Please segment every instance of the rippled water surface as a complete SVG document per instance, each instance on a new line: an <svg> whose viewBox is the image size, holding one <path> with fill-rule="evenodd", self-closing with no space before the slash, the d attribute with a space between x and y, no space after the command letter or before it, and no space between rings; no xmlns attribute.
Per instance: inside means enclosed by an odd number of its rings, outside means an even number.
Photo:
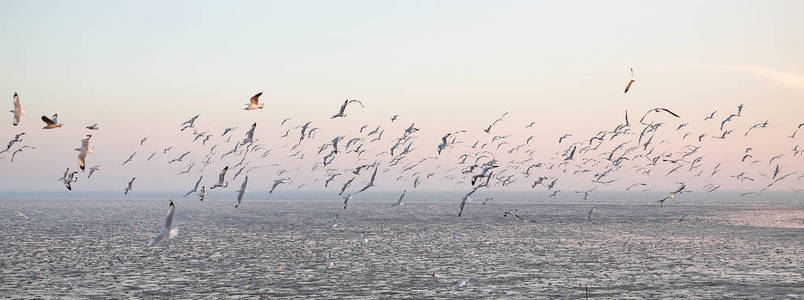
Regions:
<svg viewBox="0 0 804 300"><path fill-rule="evenodd" d="M152 298L290 297L451 298L573 298L594 297L619 298L741 297L762 298L796 298L804 294L804 206L714 206L598 205L590 221L585 218L591 204L470 203L462 218L456 218L457 202L412 202L392 209L387 203L354 201L346 211L335 201L252 201L235 210L230 201L177 200L175 226L179 228L179 236L146 249L145 245L159 230L167 210L167 200L0 200L0 297L23 298L43 297ZM321 272L330 252L335 267ZM474 275L465 287L452 288L459 280ZM363 231L369 243L363 248L357 247ZM505 211L513 211L522 218L502 216ZM337 212L340 217L336 229L330 228ZM17 215L18 210L31 219Z"/></svg>

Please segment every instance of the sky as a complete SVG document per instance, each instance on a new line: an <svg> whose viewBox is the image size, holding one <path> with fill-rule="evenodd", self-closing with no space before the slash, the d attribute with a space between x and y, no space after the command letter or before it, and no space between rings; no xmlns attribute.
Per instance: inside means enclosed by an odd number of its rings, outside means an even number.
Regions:
<svg viewBox="0 0 804 300"><path fill-rule="evenodd" d="M75 185L88 190L120 190L130 177L137 176L139 189L170 190L190 188L200 174L212 180L226 163L220 162L186 176L173 175L182 167L165 163L182 151L207 152L186 133L178 133L178 124L199 113L198 128L219 135L223 128L237 126L236 139L254 122L258 123L255 137L270 148L280 149L291 143L278 137L284 133L279 121L290 117L292 127L311 120L321 129L315 142L305 149L312 151L333 136L356 131L362 124L383 125L390 141L412 122L422 130L416 145L433 153L444 133L464 129L466 144L484 135L480 130L505 112L511 112L497 130L523 139L533 134L541 159L565 148L555 142L566 132L579 138L615 128L628 109L633 122L651 107L668 107L682 117L668 122L668 128L686 120L696 132L719 133L718 124L702 122L705 115L718 110L717 122L744 103L743 116L734 121L735 135L722 142L710 141L701 151L710 170L717 161L729 172L716 181L727 189L746 188L728 177L743 168L739 160L746 146L754 148L754 157L765 159L783 152L785 171L797 171L804 165L790 151L803 137L787 138L804 119L804 17L804 1L791 1L232 1L4 1L0 16L0 90L10 110L13 92L19 93L26 112L20 127L11 126L11 113L0 127L0 139L9 140L18 132L27 132L23 144L40 148L20 153L11 164L9 152L0 162L0 190L56 190L64 188L57 180L67 167L76 168L75 155L86 126L97 122L102 129L94 132L88 165L103 165L97 176ZM275 169L263 168L250 175L255 189L267 189L275 177ZM647 181L668 189L684 177L668 179L656 175L637 179L626 173L623 182ZM344 99L361 99L365 109L348 109L346 118L330 120ZM250 96L261 91L267 108L259 111L241 110ZM40 116L57 113L64 128L43 131ZM177 148L171 155L159 155L154 163L143 161L149 154L171 145ZM299 163L286 157L269 157L267 162L293 169ZM767 120L771 125L746 138L742 136L747 126ZM451 181L433 180L422 188L455 189ZM299 172L294 181L310 184L321 175ZM635 68L636 84L626 95L621 92L630 78L629 67ZM393 178L380 178L380 189L399 188ZM567 178L567 183L579 189L589 186L588 181ZM118 166L135 150L138 161L125 167ZM345 158L338 161L342 168L356 163ZM389 116L399 114L399 122L389 123ZM139 147L139 139L148 136L150 141ZM522 125L537 121L535 128L527 129Z"/></svg>

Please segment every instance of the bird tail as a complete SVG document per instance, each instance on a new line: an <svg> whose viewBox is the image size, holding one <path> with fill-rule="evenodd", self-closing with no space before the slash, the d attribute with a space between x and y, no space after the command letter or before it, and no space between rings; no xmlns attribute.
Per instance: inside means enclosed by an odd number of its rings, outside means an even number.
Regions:
<svg viewBox="0 0 804 300"><path fill-rule="evenodd" d="M168 235L168 239L171 239L177 236L179 232L178 228L171 228Z"/></svg>

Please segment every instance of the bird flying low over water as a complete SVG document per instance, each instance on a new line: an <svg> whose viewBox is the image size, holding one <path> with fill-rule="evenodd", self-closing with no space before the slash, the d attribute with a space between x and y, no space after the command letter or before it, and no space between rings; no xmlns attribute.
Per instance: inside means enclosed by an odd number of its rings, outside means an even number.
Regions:
<svg viewBox="0 0 804 300"><path fill-rule="evenodd" d="M169 210L162 228L157 236L147 243L146 247L150 247L154 245L160 241L166 238L171 239L178 235L178 228L174 228L172 225L174 220L175 214L175 207L172 199L169 204Z"/></svg>
<svg viewBox="0 0 804 300"><path fill-rule="evenodd" d="M224 188L228 187L228 181L225 181L225 176L228 170L229 166L225 166L220 173L218 178L218 183L215 184L210 187L210 190L219 187Z"/></svg>
<svg viewBox="0 0 804 300"><path fill-rule="evenodd" d="M237 192L236 190L237 196L237 204L236 202L235 208L238 208L246 191L246 187L248 182L248 176L246 176L242 184L240 189Z"/></svg>
<svg viewBox="0 0 804 300"><path fill-rule="evenodd" d="M127 185L124 190L124 195L127 195L129 191L131 191L133 188L133 183L136 178L137 177L133 177L127 184Z"/></svg>
<svg viewBox="0 0 804 300"><path fill-rule="evenodd" d="M246 108L243 109L246 110L250 110L263 109L264 105L265 104L259 103L259 98L262 94L262 92L259 92L250 98L250 102Z"/></svg>

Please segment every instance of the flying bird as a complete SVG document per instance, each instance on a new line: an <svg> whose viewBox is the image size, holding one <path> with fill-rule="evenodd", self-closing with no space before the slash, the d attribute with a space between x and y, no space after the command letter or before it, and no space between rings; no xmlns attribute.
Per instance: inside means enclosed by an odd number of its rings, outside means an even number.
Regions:
<svg viewBox="0 0 804 300"><path fill-rule="evenodd" d="M673 112L665 108L653 108L655 109L648 110L643 116L640 120L640 124L645 125L651 125L643 123L644 119L646 118L649 113L654 112L660 112L664 111L677 118L680 118L680 116Z"/></svg>
<svg viewBox="0 0 804 300"><path fill-rule="evenodd" d="M133 183L136 178L137 177L133 177L127 184L127 185L124 190L124 195L127 195L129 191L131 191L133 188Z"/></svg>
<svg viewBox="0 0 804 300"><path fill-rule="evenodd" d="M99 123L95 123L93 124L85 127L88 129L91 130L97 130L99 129L98 124Z"/></svg>
<svg viewBox="0 0 804 300"><path fill-rule="evenodd" d="M360 104L360 106L364 108L363 103L358 100L350 100L348 99L344 101L344 102L341 106L338 113L337 113L330 118L333 119L340 117L346 117L345 111L348 105L352 103L356 103Z"/></svg>
<svg viewBox="0 0 804 300"><path fill-rule="evenodd" d="M238 208L239 207L245 192L246 192L246 188L248 180L248 176L246 176L241 186L240 190L237 191L237 203L234 208Z"/></svg>
<svg viewBox="0 0 804 300"><path fill-rule="evenodd" d="M89 141L91 137L91 135L86 135L81 141L81 147L74 150L79 151L78 158L78 162L79 166L82 171L82 173L85 169L85 160L88 153L92 153L93 151L89 146Z"/></svg>
<svg viewBox="0 0 804 300"><path fill-rule="evenodd" d="M630 68L631 75L631 79L628 83L626 87L625 86L624 94L628 92L630 89L632 85L635 81L634 78L634 73L633 68Z"/></svg>
<svg viewBox="0 0 804 300"><path fill-rule="evenodd" d="M403 192L399 197L397 202L391 205L391 207L400 206L404 206L403 199L406 193L406 190L403 190Z"/></svg>
<svg viewBox="0 0 804 300"><path fill-rule="evenodd" d="M203 177L204 176L200 176L196 183L195 182L194 188L186 193L183 197L186 197L190 194L198 191L198 188Z"/></svg>
<svg viewBox="0 0 804 300"><path fill-rule="evenodd" d="M169 210L162 228L157 236L154 237L145 247L150 247L154 245L160 241L166 238L171 239L178 235L178 229L172 226L174 220L175 214L175 207L171 199L169 206Z"/></svg>
<svg viewBox="0 0 804 300"><path fill-rule="evenodd" d="M15 92L13 96L13 105L14 109L10 111L13 115L13 126L17 126L19 123L22 115L26 113L24 109L22 109L19 98L18 94Z"/></svg>
<svg viewBox="0 0 804 300"><path fill-rule="evenodd" d="M128 162L132 161L133 157L135 156L137 152L136 151L130 155L128 159L124 161L121 165L122 166L126 165Z"/></svg>
<svg viewBox="0 0 804 300"><path fill-rule="evenodd" d="M250 98L250 102L246 108L243 109L246 110L250 110L263 109L264 105L265 104L259 103L259 98L262 94L262 92L259 92Z"/></svg>
<svg viewBox="0 0 804 300"><path fill-rule="evenodd" d="M210 187L210 190L219 187L224 188L228 187L228 181L225 181L225 176L228 170L229 166L225 166L222 170L219 175L218 183L215 184Z"/></svg>
<svg viewBox="0 0 804 300"><path fill-rule="evenodd" d="M58 128L62 127L63 124L61 124L57 123L58 114L54 114L51 118L47 118L49 117L43 115L41 118L43 122L45 122L46 126L42 128L44 129L51 129Z"/></svg>

